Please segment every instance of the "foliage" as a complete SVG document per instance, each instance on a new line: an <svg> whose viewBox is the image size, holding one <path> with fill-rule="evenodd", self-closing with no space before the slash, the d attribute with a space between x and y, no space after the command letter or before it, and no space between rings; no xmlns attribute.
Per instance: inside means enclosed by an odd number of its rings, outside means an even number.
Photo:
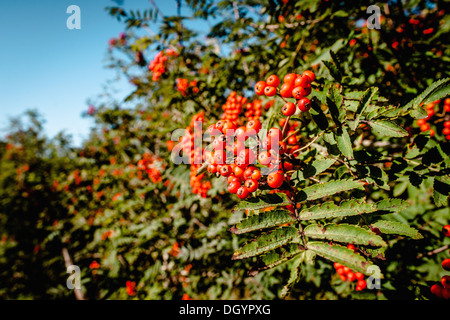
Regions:
<svg viewBox="0 0 450 320"><path fill-rule="evenodd" d="M74 264L81 268L82 291L85 299L277 299L434 299L428 288L444 274L439 263L449 252L437 249L450 245L450 238L442 236L442 227L450 223L449 199L450 141L443 132L444 122L450 120L447 99L450 88L448 32L449 21L441 3L412 1L370 2L382 8L381 29L368 29L367 1L177 1L178 15L166 16L155 4L142 10L128 11L117 5L106 8L110 15L124 22L125 32L108 44L108 64L136 86L123 101L99 100L84 114L96 120L90 136L79 149L70 145L70 138L62 134L50 140L42 135L42 118L31 110L26 122L13 121L7 137L0 142L0 266L0 297L5 299L46 298L74 299L73 291L66 289L66 263L62 252L67 249ZM173 151L198 137L194 120L199 120L203 130L222 119L229 97L245 97L264 129L282 128L284 98L254 95L254 84L272 74L301 73L305 70L313 70L317 78L311 83L311 111L297 113L285 121L296 128L299 149L287 156L294 169L282 171L290 178L280 189L262 187L242 201L228 192L225 178L207 172L201 165L173 163ZM381 274L382 289L355 290L355 282L344 281L333 269L334 262L371 277L374 265ZM193 20L212 24L206 38L189 25ZM433 128L423 131L417 120L426 118ZM239 124L249 117L242 102ZM180 16L181 6L191 14Z"/></svg>

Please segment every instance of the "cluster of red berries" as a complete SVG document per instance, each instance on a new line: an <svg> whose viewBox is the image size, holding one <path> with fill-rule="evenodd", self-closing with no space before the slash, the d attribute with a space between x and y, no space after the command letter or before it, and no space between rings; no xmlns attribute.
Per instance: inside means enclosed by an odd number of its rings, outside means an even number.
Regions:
<svg viewBox="0 0 450 320"><path fill-rule="evenodd" d="M233 121L227 120L221 120L207 128L211 136L216 137L212 144L214 150L206 153L204 159L208 164L207 171L213 174L216 173L227 178L228 184L228 192L237 194L240 199L244 199L257 190L260 184L266 184L270 187L276 189L280 188L285 179L281 166L281 162L279 156L281 151L278 147L281 140L281 130L275 127L270 129L261 144L255 145L255 149L245 147L244 143L246 139L253 137L258 141L257 135L260 131L262 126L259 120L251 120L247 122L245 126L238 127ZM268 166L269 169L266 181L262 181L262 174L260 170L253 165L258 162L263 166ZM259 146L260 151L257 156L256 149Z"/></svg>
<svg viewBox="0 0 450 320"><path fill-rule="evenodd" d="M173 50L171 49L167 49L164 51L160 51L149 64L148 69L153 72L152 77L152 81L158 81L159 79L165 71L166 70L165 65L166 61L167 61L169 56L175 56L179 55Z"/></svg>
<svg viewBox="0 0 450 320"><path fill-rule="evenodd" d="M160 169L164 169L162 165L162 159L148 153L144 153L142 157L138 162L137 167L138 172L137 173L139 178L142 179L143 177L143 172L146 172L148 176L153 183L157 183L162 181L162 175Z"/></svg>
<svg viewBox="0 0 450 320"><path fill-rule="evenodd" d="M262 101L260 100L255 100L252 102L250 102L245 105L246 110L244 114L245 118L249 120L259 120L260 117L262 112Z"/></svg>
<svg viewBox="0 0 450 320"><path fill-rule="evenodd" d="M430 289L431 293L436 297L440 299L444 299L449 300L450 298L450 275L445 275L441 277L441 279L440 283L433 284ZM442 261L442 268L447 271L450 271L450 259L448 258L447 258ZM443 228L442 232L444 236L449 237L450 237L450 225L445 225Z"/></svg>
<svg viewBox="0 0 450 320"><path fill-rule="evenodd" d="M189 155L190 170L190 183L193 193L199 195L204 198L207 196L207 192L212 186L210 181L204 181L205 175L204 173L197 175L197 170L201 167L203 148L201 143L202 137L202 124L204 120L204 112L200 112L199 114L194 115L189 126L186 131L185 135L181 137L180 146L185 155Z"/></svg>
<svg viewBox="0 0 450 320"><path fill-rule="evenodd" d="M177 78L176 81L176 85L177 91L179 91L183 96L187 96L191 94L196 94L200 91L197 85L198 84L198 80L194 80L190 81L188 79L182 78Z"/></svg>
<svg viewBox="0 0 450 320"><path fill-rule="evenodd" d="M357 272L352 271L351 269L336 262L333 265L336 271L342 281L345 281L352 282L356 281L356 286L355 290L357 291L361 291L365 289L367 286L366 280L365 282L364 278L364 274ZM355 246L353 244L349 244L348 243L347 248L352 250L355 251L357 250Z"/></svg>
<svg viewBox="0 0 450 320"><path fill-rule="evenodd" d="M310 110L311 105L310 101L307 97L311 92L311 84L315 79L315 74L309 70L305 70L302 74L290 73L283 78L283 83L281 84L277 75L272 75L267 78L266 81L258 81L255 86L255 91L257 95L271 97L277 95L277 94L286 99L291 98L296 99L296 103L286 101L286 103L282 108L282 113L286 116L291 116L296 112L296 105L302 113Z"/></svg>
<svg viewBox="0 0 450 320"><path fill-rule="evenodd" d="M133 296L136 295L136 283L137 282L128 280L127 282L126 280L126 291L129 296Z"/></svg>
<svg viewBox="0 0 450 320"><path fill-rule="evenodd" d="M226 102L222 106L223 114L221 115L221 119L224 120L228 120L232 121L237 122L237 121L242 110L244 105L248 102L248 98L238 95L233 90L227 98Z"/></svg>
<svg viewBox="0 0 450 320"><path fill-rule="evenodd" d="M434 136L439 128L441 128L442 135L448 140L450 140L450 121L448 117L444 118L446 113L450 113L450 98L446 98L443 102L444 102L442 111L440 107L442 100L438 100L430 103L425 106L427 114L427 117L423 119L419 119L415 122L419 127L420 131L423 132L429 131L430 136ZM433 129L431 126L432 124L434 127ZM442 129L440 124L442 123Z"/></svg>

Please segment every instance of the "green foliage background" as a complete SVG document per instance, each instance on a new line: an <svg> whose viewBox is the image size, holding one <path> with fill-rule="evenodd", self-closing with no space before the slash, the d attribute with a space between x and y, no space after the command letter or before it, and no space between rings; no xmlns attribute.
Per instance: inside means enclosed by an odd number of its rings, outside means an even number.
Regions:
<svg viewBox="0 0 450 320"><path fill-rule="evenodd" d="M66 288L67 272L62 252L67 249L74 264L81 268L82 289L85 299L181 299L185 293L194 299L279 299L289 278L291 287L286 299L432 299L428 288L444 274L439 262L450 254L447 249L432 255L425 254L450 243L439 231L450 222L449 195L450 144L441 133L443 120L450 120L449 113L442 112L435 122L436 136L421 133L414 119L425 117L421 105L447 97L449 92L449 18L445 11L445 1L286 1L189 1L176 1L177 5L192 8L192 16L163 16L155 5L128 13L118 6L105 8L110 15L124 22L126 41L108 48L109 65L135 84L136 88L123 102L104 98L96 101L94 114L85 114L96 119L90 136L80 148L71 147L70 138L62 134L51 140L42 134L42 120L36 111L29 111L25 122L13 121L7 137L0 142L0 297L4 299L75 299L74 293ZM252 237L228 231L245 217L244 210L231 210L239 201L228 193L223 180L212 177L212 188L205 199L193 194L189 182L189 165L173 165L167 145L174 130L187 127L193 115L204 110L206 125L218 121L228 94L233 90L254 100L253 85L271 74L301 73L305 69L313 69L316 76L312 115L301 118L303 145L319 134L324 134L316 143L347 165L329 165L316 176L322 182L351 180L356 174L372 180L368 187L353 193L325 194L327 200L336 203L351 199L375 202L395 197L407 204L393 213L382 212L384 220L400 222L413 228L422 236L411 240L411 234L387 234L383 238L388 245L371 253L383 272L382 289L355 292L352 284L340 281L330 261L314 255L306 255L300 269L295 259L253 275L249 274L259 258L232 260L233 254ZM158 157L163 179L158 183L138 176L137 163L146 152ZM156 82L146 67L156 53L169 47L180 54L167 60L166 71ZM366 11L369 2L382 8L381 30L371 29L361 23L370 16ZM199 93L183 96L176 89L176 78L198 80ZM207 41L185 24L196 19L211 21ZM321 158L317 149L310 149L299 158L301 163L315 170ZM344 223L366 225L375 221L362 221L360 215L344 218ZM136 281L137 295L127 295L125 281ZM174 256L172 249L176 242L180 247L180 253ZM89 267L94 260L101 265L96 271ZM298 188L306 190L315 184L299 184ZM272 108L279 109L283 102L277 100ZM360 128L359 123L365 123L373 131ZM268 112L263 112L261 120L267 119Z"/></svg>

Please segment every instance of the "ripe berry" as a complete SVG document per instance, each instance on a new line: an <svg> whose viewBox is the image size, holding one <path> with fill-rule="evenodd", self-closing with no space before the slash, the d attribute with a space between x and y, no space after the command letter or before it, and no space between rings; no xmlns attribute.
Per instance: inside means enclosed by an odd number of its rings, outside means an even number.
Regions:
<svg viewBox="0 0 450 320"><path fill-rule="evenodd" d="M256 120L249 120L251 121L247 122L246 127L247 131L252 130L253 130L257 133L259 132L262 126L259 120L255 119Z"/></svg>
<svg viewBox="0 0 450 320"><path fill-rule="evenodd" d="M248 197L250 193L249 193L248 189L244 186L241 186L237 191L236 193L237 195L240 199L244 199Z"/></svg>
<svg viewBox="0 0 450 320"><path fill-rule="evenodd" d="M282 132L279 128L273 127L268 131L267 136L268 138L272 138L269 140L275 141L272 139L278 139L278 141L281 141L282 137Z"/></svg>
<svg viewBox="0 0 450 320"><path fill-rule="evenodd" d="M442 133L444 135L449 135L450 133L450 128L443 128Z"/></svg>
<svg viewBox="0 0 450 320"><path fill-rule="evenodd" d="M223 165L220 169L219 174L225 177L227 177L231 175L232 173L231 167L228 165Z"/></svg>
<svg viewBox="0 0 450 320"><path fill-rule="evenodd" d="M304 88L299 86L295 87L294 88L292 91L292 97L298 100L304 97L305 96L304 92Z"/></svg>
<svg viewBox="0 0 450 320"><path fill-rule="evenodd" d="M356 280L356 276L355 276L354 272L351 271L347 273L347 277L348 281L352 282Z"/></svg>
<svg viewBox="0 0 450 320"><path fill-rule="evenodd" d="M243 149L239 154L236 159L236 165L243 168L243 167L247 167L249 165L254 163L256 157L253 151L249 149Z"/></svg>
<svg viewBox="0 0 450 320"><path fill-rule="evenodd" d="M228 191L233 194L237 193L237 192L241 186L241 183L236 181L229 183L228 186Z"/></svg>
<svg viewBox="0 0 450 320"><path fill-rule="evenodd" d="M301 112L308 112L310 110L311 106L311 101L307 98L303 98L299 100L298 99L297 105Z"/></svg>
<svg viewBox="0 0 450 320"><path fill-rule="evenodd" d="M445 121L443 125L444 125L445 128L450 128L450 121Z"/></svg>
<svg viewBox="0 0 450 320"><path fill-rule="evenodd" d="M257 180L255 179L247 179L244 184L244 185L250 193L255 192L258 188L259 185Z"/></svg>
<svg viewBox="0 0 450 320"><path fill-rule="evenodd" d="M443 235L447 237L450 237L450 225L445 225L442 230Z"/></svg>
<svg viewBox="0 0 450 320"><path fill-rule="evenodd" d="M444 288L450 288L450 275L443 275L441 279L441 283Z"/></svg>
<svg viewBox="0 0 450 320"><path fill-rule="evenodd" d="M260 81L256 83L255 88L255 93L258 95L264 95L264 90L266 86L267 85L265 81Z"/></svg>
<svg viewBox="0 0 450 320"><path fill-rule="evenodd" d="M355 272L355 276L357 280L364 280L364 274L359 272Z"/></svg>
<svg viewBox="0 0 450 320"><path fill-rule="evenodd" d="M309 83L311 82L309 77L302 75L301 75L297 77L294 83L295 88L296 87L301 86L299 87L304 87L311 84Z"/></svg>
<svg viewBox="0 0 450 320"><path fill-rule="evenodd" d="M285 83L281 85L280 90L280 95L285 98L291 98L292 96L292 90L294 87L292 83Z"/></svg>
<svg viewBox="0 0 450 320"><path fill-rule="evenodd" d="M208 172L211 172L209 173L213 174L217 172L217 169L215 165L209 164L207 168Z"/></svg>
<svg viewBox="0 0 450 320"><path fill-rule="evenodd" d="M264 93L267 97L271 97L275 95L276 93L276 87L270 86L266 86L264 89Z"/></svg>
<svg viewBox="0 0 450 320"><path fill-rule="evenodd" d="M424 124L426 124L427 120L425 119L418 119L416 122L419 127Z"/></svg>
<svg viewBox="0 0 450 320"><path fill-rule="evenodd" d="M261 177L261 173L257 168L253 166L250 166L246 168L244 172L243 177L245 180L252 179L259 180Z"/></svg>
<svg viewBox="0 0 450 320"><path fill-rule="evenodd" d="M282 107L281 112L286 116L291 116L295 113L296 109L296 108L295 104L291 102L288 102Z"/></svg>
<svg viewBox="0 0 450 320"><path fill-rule="evenodd" d="M290 84L289 85L294 83L296 78L297 78L297 75L294 73L290 73L284 76L286 77L283 78L283 82L286 84Z"/></svg>
<svg viewBox="0 0 450 320"><path fill-rule="evenodd" d="M442 289L443 289L441 285L439 284L435 284L431 286L430 290L433 295L434 295L438 298L442 298Z"/></svg>
<svg viewBox="0 0 450 320"><path fill-rule="evenodd" d="M239 178L239 177L243 177L244 169L238 166L236 166L233 168L233 172L235 176Z"/></svg>
<svg viewBox="0 0 450 320"><path fill-rule="evenodd" d="M305 75L309 77L312 83L315 79L315 75L314 72L310 71L311 70L308 70L304 71L302 75Z"/></svg>
<svg viewBox="0 0 450 320"><path fill-rule="evenodd" d="M446 258L448 259L444 259L442 262L442 265L443 269L447 270L445 271L450 271L450 259Z"/></svg>
<svg viewBox="0 0 450 320"><path fill-rule="evenodd" d="M360 291L364 290L367 286L367 284L365 280L358 280L356 287L356 291Z"/></svg>
<svg viewBox="0 0 450 320"><path fill-rule="evenodd" d="M267 78L266 82L268 86L278 87L279 83L280 85L280 81L278 77L279 76L274 75L272 75Z"/></svg>
<svg viewBox="0 0 450 320"><path fill-rule="evenodd" d="M267 178L267 182L270 187L275 189L281 187L281 186L283 183L283 176L281 173L277 172L273 173L270 173Z"/></svg>
<svg viewBox="0 0 450 320"><path fill-rule="evenodd" d="M261 151L258 156L258 160L260 164L265 166L269 164L270 163L272 159L270 153L267 151Z"/></svg>

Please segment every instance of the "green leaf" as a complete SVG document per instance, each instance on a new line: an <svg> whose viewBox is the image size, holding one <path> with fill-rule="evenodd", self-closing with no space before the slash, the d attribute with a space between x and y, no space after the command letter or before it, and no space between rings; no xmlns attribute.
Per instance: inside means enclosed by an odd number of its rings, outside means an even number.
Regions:
<svg viewBox="0 0 450 320"><path fill-rule="evenodd" d="M263 234L257 238L250 242L246 244L235 252L232 257L233 260L242 259L252 257L268 251L282 246L290 242L294 239L299 237L298 229L294 227L281 227L269 233Z"/></svg>
<svg viewBox="0 0 450 320"><path fill-rule="evenodd" d="M303 253L299 255L292 261L292 265L290 269L290 276L287 283L283 288L281 294L281 298L283 299L289 292L291 288L297 281L299 277L300 273L300 267L304 259L305 255L304 251Z"/></svg>
<svg viewBox="0 0 450 320"><path fill-rule="evenodd" d="M276 249L270 251L264 254L261 259L264 264L264 267L258 267L253 269L248 273L252 276L256 275L258 272L269 269L273 268L285 262L290 260L294 257L303 252L305 248L297 243L290 243L286 245Z"/></svg>
<svg viewBox="0 0 450 320"><path fill-rule="evenodd" d="M435 203L438 207L447 205L450 192L450 178L449 176L446 176L442 177L435 177L433 183L433 194Z"/></svg>
<svg viewBox="0 0 450 320"><path fill-rule="evenodd" d="M421 103L426 104L447 96L450 95L450 78L444 78L433 83L419 95L413 99L405 106L403 108L407 110L411 109L415 109L420 107Z"/></svg>
<svg viewBox="0 0 450 320"><path fill-rule="evenodd" d="M355 119L352 123L351 125L351 129L354 130L358 127L361 116L364 115L366 109L367 109L376 93L378 92L378 88L376 87L369 87L364 93L358 104L357 109L355 115Z"/></svg>
<svg viewBox="0 0 450 320"><path fill-rule="evenodd" d="M333 165L336 161L333 159L316 159L311 163L302 171L299 170L297 175L300 180L304 180L310 177L316 176L317 175L326 170Z"/></svg>
<svg viewBox="0 0 450 320"><path fill-rule="evenodd" d="M331 245L327 243L318 241L316 242L308 242L307 250L310 250L314 252L318 255L324 258L332 261L337 262L349 268L355 272L360 272L368 276L371 276L371 271L367 269L372 265L372 264L366 260L360 255L356 253L352 250L340 245L333 244Z"/></svg>
<svg viewBox="0 0 450 320"><path fill-rule="evenodd" d="M403 137L408 136L408 132L407 131L396 124L390 121L386 120L379 120L377 121L368 121L368 123L373 130L379 134L391 137Z"/></svg>
<svg viewBox="0 0 450 320"><path fill-rule="evenodd" d="M240 201L233 209L234 211L241 210L257 210L272 207L291 205L292 203L284 193L274 193L270 194L263 195L256 197L248 198L243 201Z"/></svg>
<svg viewBox="0 0 450 320"><path fill-rule="evenodd" d="M323 226L316 224L309 224L304 230L305 235L310 238L318 239L322 239L334 241L339 242L350 243L358 245L381 246L387 246L387 245L382 238L371 231L354 225L344 224L328 224Z"/></svg>
<svg viewBox="0 0 450 320"><path fill-rule="evenodd" d="M337 205L330 201L325 203L316 205L312 207L302 209L300 213L298 218L301 220L314 220L332 218L350 216L373 212L377 211L376 205L367 203L363 203L357 200L350 200L348 201L344 201Z"/></svg>
<svg viewBox="0 0 450 320"><path fill-rule="evenodd" d="M323 64L326 66L329 71L330 75L338 82L340 83L342 80L342 75L339 69L333 61L329 61L323 60ZM332 52L330 49L330 53Z"/></svg>
<svg viewBox="0 0 450 320"><path fill-rule="evenodd" d="M336 142L339 149L344 156L349 159L353 159L353 152L352 143L349 135L348 132L345 127L341 127L343 128L338 128L338 129L335 135Z"/></svg>
<svg viewBox="0 0 450 320"><path fill-rule="evenodd" d="M302 202L308 200L314 200L329 196L338 193L351 190L357 188L362 188L366 182L348 179L342 180L335 180L326 182L322 184L315 184L311 186L307 187L297 193L297 202Z"/></svg>
<svg viewBox="0 0 450 320"><path fill-rule="evenodd" d="M237 234L242 234L248 232L266 228L269 228L282 225L287 223L291 223L296 221L295 217L292 217L291 212L283 209L278 209L280 210L275 210L264 212L250 216L239 223L234 227L230 228L230 232Z"/></svg>
<svg viewBox="0 0 450 320"><path fill-rule="evenodd" d="M372 224L373 229L374 228L378 228L379 229L381 233L388 234L393 234L407 236L412 238L413 239L420 239L424 237L415 229L403 223L395 221L381 220L378 221Z"/></svg>

